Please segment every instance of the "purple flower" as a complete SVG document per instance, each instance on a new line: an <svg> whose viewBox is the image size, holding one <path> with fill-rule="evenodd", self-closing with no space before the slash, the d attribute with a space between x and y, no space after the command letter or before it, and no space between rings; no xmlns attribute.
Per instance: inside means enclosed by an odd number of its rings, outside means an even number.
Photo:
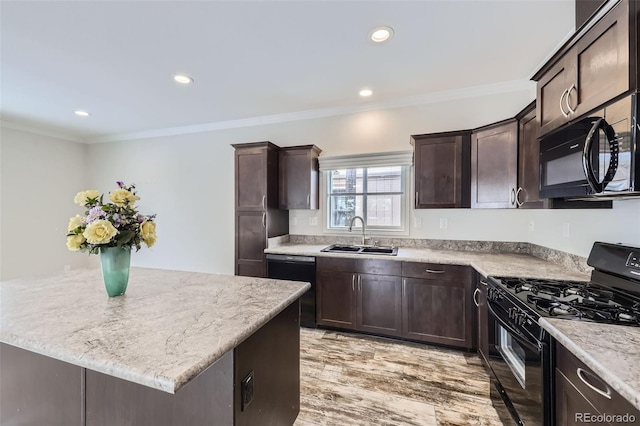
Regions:
<svg viewBox="0 0 640 426"><path fill-rule="evenodd" d="M122 181L118 181L116 182L117 184L120 188L124 188L124 183Z"/></svg>
<svg viewBox="0 0 640 426"><path fill-rule="evenodd" d="M128 223L126 219L126 218L121 215L116 213L112 216L113 222L115 225L117 227L125 225Z"/></svg>
<svg viewBox="0 0 640 426"><path fill-rule="evenodd" d="M142 215L138 214L137 217L137 222L139 223L143 223L145 219L146 218Z"/></svg>
<svg viewBox="0 0 640 426"><path fill-rule="evenodd" d="M100 218L105 216L105 212L103 211L101 206L95 206L95 207L90 208L89 213L85 219L85 223L90 223Z"/></svg>

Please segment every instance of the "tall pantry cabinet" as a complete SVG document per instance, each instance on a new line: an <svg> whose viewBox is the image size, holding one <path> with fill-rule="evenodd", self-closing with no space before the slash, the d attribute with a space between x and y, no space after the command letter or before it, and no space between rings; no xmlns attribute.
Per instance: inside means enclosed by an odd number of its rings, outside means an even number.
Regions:
<svg viewBox="0 0 640 426"><path fill-rule="evenodd" d="M279 190L278 179L279 172L278 165L280 148L270 142L254 142L256 143L233 144L235 151L235 275L261 277L266 277L266 263L264 251L267 247L267 238L287 234L289 230L288 211L279 210L278 194Z"/></svg>

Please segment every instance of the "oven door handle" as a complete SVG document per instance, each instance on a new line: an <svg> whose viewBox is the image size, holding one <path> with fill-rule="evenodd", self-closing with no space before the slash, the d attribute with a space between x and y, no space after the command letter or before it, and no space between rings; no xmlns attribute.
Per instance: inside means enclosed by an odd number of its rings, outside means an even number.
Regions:
<svg viewBox="0 0 640 426"><path fill-rule="evenodd" d="M593 125L587 135L583 151L582 163L585 176L588 184L595 193L602 193L607 184L613 180L618 168L618 153L619 149L617 140L614 129L606 122L604 118L599 118ZM601 183L599 182L594 171L591 157L591 153L594 142L599 139L599 130L603 130L606 136L609 145L610 157L608 169Z"/></svg>
<svg viewBox="0 0 640 426"><path fill-rule="evenodd" d="M528 338L520 331L516 329L502 319L502 317L496 313L489 301L487 304L488 309L495 319L501 326L514 335L519 341L527 346L534 351L538 351L542 348L538 341L533 341Z"/></svg>

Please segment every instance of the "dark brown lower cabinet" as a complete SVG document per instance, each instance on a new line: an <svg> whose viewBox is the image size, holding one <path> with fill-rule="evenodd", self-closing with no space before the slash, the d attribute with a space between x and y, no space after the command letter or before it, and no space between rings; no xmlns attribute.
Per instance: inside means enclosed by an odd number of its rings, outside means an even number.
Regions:
<svg viewBox="0 0 640 426"><path fill-rule="evenodd" d="M317 323L320 325L343 328L355 329L355 274L350 272L322 271L318 270L316 277L316 295Z"/></svg>
<svg viewBox="0 0 640 426"><path fill-rule="evenodd" d="M613 389L602 379L567 349L555 341L556 364L555 373L555 418L557 426L566 426L590 424L602 425L635 424L640 420L640 411ZM606 414L606 417L597 418L601 414Z"/></svg>
<svg viewBox="0 0 640 426"><path fill-rule="evenodd" d="M401 323L402 319L401 312L401 278L398 276L359 274L357 278L357 329L363 331L394 336L399 336L401 332Z"/></svg>
<svg viewBox="0 0 640 426"><path fill-rule="evenodd" d="M475 347L473 292L475 288L471 268L466 266L434 264L371 259L333 258L318 257L316 262L317 272L317 325L403 338L423 342L441 344L469 349ZM485 341L488 347L488 336Z"/></svg>
<svg viewBox="0 0 640 426"><path fill-rule="evenodd" d="M260 212L236 212L236 245L236 260L235 275L259 277L266 277L266 264L264 251L267 242L266 221L267 212Z"/></svg>
<svg viewBox="0 0 640 426"><path fill-rule="evenodd" d="M317 324L326 326L390 336L401 336L401 297L400 262L393 261L362 259L317 258L317 291ZM397 273L397 275L385 275L390 273ZM362 273L358 271L366 271L371 273Z"/></svg>
<svg viewBox="0 0 640 426"><path fill-rule="evenodd" d="M467 323L471 323L468 313L471 294L467 292L465 283L411 278L403 278L404 295L403 300L403 336L413 340L463 347L472 347L472 331Z"/></svg>
<svg viewBox="0 0 640 426"><path fill-rule="evenodd" d="M573 385L561 372L556 369L555 385L556 387L556 421L558 425L571 426L584 425L585 423L582 418L576 420L576 413L580 416L584 413L600 414L578 390Z"/></svg>

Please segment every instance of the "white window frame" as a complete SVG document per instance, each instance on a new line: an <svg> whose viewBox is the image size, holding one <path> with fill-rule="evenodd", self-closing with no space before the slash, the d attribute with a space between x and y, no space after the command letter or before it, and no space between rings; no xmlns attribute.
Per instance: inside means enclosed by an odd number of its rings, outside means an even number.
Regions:
<svg viewBox="0 0 640 426"><path fill-rule="evenodd" d="M409 235L409 218L411 207L411 199L410 192L412 187L411 183L413 152L393 152L389 153L370 154L327 158L320 158L321 163L320 168L322 172L320 178L321 195L320 200L320 209L322 213L323 227L323 235L360 235L361 231L360 221L355 222L353 232L349 233L347 227L341 228L330 228L329 174L331 170L341 169L368 168L391 166L401 166L402 174L401 216L401 225L398 227L366 226L366 233L367 239L371 236L383 236L396 237Z"/></svg>

